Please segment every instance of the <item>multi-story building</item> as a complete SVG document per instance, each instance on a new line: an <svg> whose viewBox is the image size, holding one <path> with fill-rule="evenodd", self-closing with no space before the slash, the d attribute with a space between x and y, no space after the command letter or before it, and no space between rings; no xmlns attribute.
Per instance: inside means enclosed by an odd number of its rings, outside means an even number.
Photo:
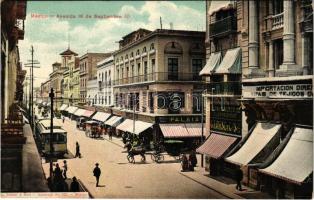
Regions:
<svg viewBox="0 0 314 200"><path fill-rule="evenodd" d="M232 175L232 169L241 169L244 175L243 182L252 187L266 191L278 198L308 198L312 196L313 164L313 138L313 85L313 59L311 55L313 51L312 39L313 35L312 2L307 0L301 1L286 0L276 1L253 1L235 1L214 9L210 8L213 2L207 2L207 42L208 61L203 73L210 77L210 94L207 98L207 118L206 125L211 134L204 144L203 151L207 156L209 163L209 168L216 167L215 163L220 162L220 172L225 175ZM239 120L242 114L241 134L243 137L239 143L234 146L235 141L230 139L230 134L222 134L218 137L216 126L213 122L217 117L221 117L228 121L235 113ZM232 109L228 115L216 115L215 111L227 111L232 103L214 98L223 92L226 96L234 98L238 93L238 84L225 85L225 80L236 81L241 80L242 90L242 95L237 98L239 107L242 113L238 115L239 109ZM229 44L235 43L240 50L228 50L223 58L213 53L218 48L223 48L226 43L219 40L226 33L228 34ZM242 72L237 66L241 66L243 72L217 79L215 74L222 67L231 73L236 69ZM218 160L211 155L218 152L212 151L217 144L222 147L220 153L222 159ZM224 83L218 88L213 86L213 80ZM237 58L227 52L233 51ZM222 128L229 127L222 123ZM217 103L222 106L215 106Z"/></svg>
<svg viewBox="0 0 314 200"><path fill-rule="evenodd" d="M113 56L110 57L105 59L97 63L97 73L98 91L98 95L99 101L98 99L98 104L103 107L108 107L112 106L114 101L113 90L112 84L114 79L114 60Z"/></svg>
<svg viewBox="0 0 314 200"><path fill-rule="evenodd" d="M3 92L1 96L1 123L8 117L10 106L17 100L19 100L23 88L20 84L22 83L25 76L25 72L21 70L21 66L19 54L18 41L24 39L24 21L26 18L26 1L1 1L1 8L2 12L1 17L1 79L1 91Z"/></svg>
<svg viewBox="0 0 314 200"><path fill-rule="evenodd" d="M68 85L69 89L68 94L72 104L77 104L79 101L80 94L79 81L79 58L75 57L76 58L70 61L69 62L69 66Z"/></svg>
<svg viewBox="0 0 314 200"><path fill-rule="evenodd" d="M53 72L49 75L51 82L51 86L54 90L55 96L54 105L53 105L55 110L57 110L61 107L62 101L62 87L63 73L64 69L61 67L61 63L56 62L52 64Z"/></svg>
<svg viewBox="0 0 314 200"><path fill-rule="evenodd" d="M64 68L63 75L63 85L62 89L63 104L71 104L72 106L73 101L73 94L71 92L70 84L73 77L73 68L70 69L70 64L71 62L74 67L74 65L76 57L78 54L70 50L70 48L68 48L68 49L60 54L61 56L62 62L61 66L63 70Z"/></svg>
<svg viewBox="0 0 314 200"><path fill-rule="evenodd" d="M93 78L95 79L88 80L87 83L86 89L87 93L85 94L87 95L86 100L86 105L91 106L98 106L101 102L98 101L101 100L97 97L99 97L98 91L99 93L99 87L98 89L99 84L98 83L97 78Z"/></svg>
<svg viewBox="0 0 314 200"><path fill-rule="evenodd" d="M205 36L204 32L159 29L152 31L143 29L139 29L121 38L119 50L114 53L115 65L114 70L114 104L113 113L131 119L133 118L133 109L134 107L136 120L153 123L155 127L153 135L155 139L160 139L177 136L165 135L173 130L173 134L179 130L184 130L179 137L184 138L197 138L197 140L201 138L201 131L200 125L194 135L190 135L187 130L191 123L197 123L199 126L201 121L200 95L203 89L199 72L205 64L205 55L204 42ZM128 128L132 131L132 122ZM166 123L177 123L171 125Z"/></svg>
<svg viewBox="0 0 314 200"><path fill-rule="evenodd" d="M206 77L206 89L204 92L204 96L206 104L206 115L205 134L209 137L203 145L198 151L206 155L205 168L213 175L223 174L222 159L231 149L242 136L242 120L240 104L238 100L241 96L241 81L242 65L241 37L241 33L237 30L241 30L241 25L242 19L238 17L239 15L237 8L236 3L229 1L206 1L206 22L206 41L205 39L207 63L200 73L200 75ZM210 151L218 146L222 146L219 151ZM215 4L221 4L217 7Z"/></svg>
<svg viewBox="0 0 314 200"><path fill-rule="evenodd" d="M112 55L110 54L112 53L87 53L80 57L79 67L80 69L80 103L85 104L87 101L87 83L90 79L91 80L97 79L97 62L98 62Z"/></svg>
<svg viewBox="0 0 314 200"><path fill-rule="evenodd" d="M280 198L308 198L312 196L313 152L313 141L312 137L313 131L313 28L313 4L311 0L294 1L290 0L281 0L279 1L258 1L238 2L239 10L241 7L245 21L242 35L248 33L248 39L242 47L243 52L248 52L248 60L243 60L242 86L243 90L243 108L248 122L266 121L272 124L277 124L280 128L277 141L282 141L278 147L280 153L272 153L269 159L261 165L249 168L245 171L248 177L247 183L258 188L259 185L265 185L264 189ZM266 151L270 151L269 144L264 142ZM255 143L263 144L262 138ZM242 152L238 153L233 158Z"/></svg>
<svg viewBox="0 0 314 200"><path fill-rule="evenodd" d="M45 81L46 82L41 83L41 89L40 89L42 101L48 103L50 102L49 95L51 87L51 80L49 79Z"/></svg>

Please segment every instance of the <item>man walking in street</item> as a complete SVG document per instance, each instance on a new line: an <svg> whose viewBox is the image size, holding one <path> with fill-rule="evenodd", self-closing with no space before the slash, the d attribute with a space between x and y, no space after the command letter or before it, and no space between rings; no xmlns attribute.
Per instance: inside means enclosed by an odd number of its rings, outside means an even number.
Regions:
<svg viewBox="0 0 314 200"><path fill-rule="evenodd" d="M70 187L70 192L79 192L79 184L76 177L74 176L72 179L72 181Z"/></svg>
<svg viewBox="0 0 314 200"><path fill-rule="evenodd" d="M99 164L97 163L95 164L96 166L93 171L93 173L96 178L96 187L98 187L99 182L99 178L101 174L101 171L99 167L98 168Z"/></svg>
<svg viewBox="0 0 314 200"><path fill-rule="evenodd" d="M241 169L239 167L236 171L236 179L237 183L236 188L237 190L242 191L241 180L242 182L243 177L243 173Z"/></svg>
<svg viewBox="0 0 314 200"><path fill-rule="evenodd" d="M80 147L79 143L77 141L76 143L76 148L75 159L77 157L81 158Z"/></svg>

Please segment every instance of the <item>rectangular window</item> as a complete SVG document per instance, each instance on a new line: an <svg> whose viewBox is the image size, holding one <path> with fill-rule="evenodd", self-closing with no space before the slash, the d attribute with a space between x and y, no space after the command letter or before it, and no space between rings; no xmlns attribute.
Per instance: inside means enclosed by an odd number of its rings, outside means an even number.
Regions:
<svg viewBox="0 0 314 200"><path fill-rule="evenodd" d="M168 58L168 80L178 80L178 58Z"/></svg>
<svg viewBox="0 0 314 200"><path fill-rule="evenodd" d="M274 65L275 69L279 69L279 66L282 65L283 61L283 40L281 39L277 39L279 40L275 40L273 45L274 51L273 50L274 56L273 55L274 60Z"/></svg>
<svg viewBox="0 0 314 200"><path fill-rule="evenodd" d="M192 59L192 70L193 80L199 80L201 76L199 76L199 73L202 69L202 59Z"/></svg>
<svg viewBox="0 0 314 200"><path fill-rule="evenodd" d="M148 80L147 77L148 70L147 61L144 61L144 81L147 81Z"/></svg>

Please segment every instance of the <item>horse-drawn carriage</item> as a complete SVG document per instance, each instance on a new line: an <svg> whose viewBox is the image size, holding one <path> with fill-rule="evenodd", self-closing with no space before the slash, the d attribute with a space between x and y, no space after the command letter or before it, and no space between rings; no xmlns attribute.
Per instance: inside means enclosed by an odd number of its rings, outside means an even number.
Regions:
<svg viewBox="0 0 314 200"><path fill-rule="evenodd" d="M136 155L140 155L142 157L141 160L143 162L147 161L146 160L145 153L145 148L144 148L141 146L133 146L133 148L131 142L126 142L125 148L127 148L127 152L128 152L127 158L129 162L134 164L135 163L135 159L134 156Z"/></svg>
<svg viewBox="0 0 314 200"><path fill-rule="evenodd" d="M93 120L89 121L86 121L85 123L86 129L85 127L85 132L86 136L96 138L96 137L100 137L102 134L102 130L100 125L99 122L95 121L91 121Z"/></svg>

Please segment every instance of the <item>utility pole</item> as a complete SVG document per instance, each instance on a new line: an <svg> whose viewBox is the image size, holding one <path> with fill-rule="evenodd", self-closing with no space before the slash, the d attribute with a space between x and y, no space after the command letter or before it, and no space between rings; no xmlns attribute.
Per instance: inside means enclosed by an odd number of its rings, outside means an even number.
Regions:
<svg viewBox="0 0 314 200"><path fill-rule="evenodd" d="M133 96L133 127L132 142L132 148L133 146L134 141L135 127L135 95L136 97L135 93L131 96Z"/></svg>
<svg viewBox="0 0 314 200"><path fill-rule="evenodd" d="M38 61L34 61L34 49L32 45L30 50L31 54L31 60L27 60L31 63L27 63L23 66L26 67L30 67L30 92L29 107L30 123L34 128L34 117L33 98L33 84L34 80L33 71L34 66L36 68L39 68L39 66L35 66L33 65L35 64L39 64L39 62Z"/></svg>
<svg viewBox="0 0 314 200"><path fill-rule="evenodd" d="M52 160L53 154L53 141L52 143L53 139L53 106L54 92L52 87L51 90L49 94L49 95L51 102L51 109L50 113L51 111L50 117L51 115L50 124L50 141L49 139L50 145L50 154L49 158L50 162L50 178L52 178L53 168L53 164Z"/></svg>

